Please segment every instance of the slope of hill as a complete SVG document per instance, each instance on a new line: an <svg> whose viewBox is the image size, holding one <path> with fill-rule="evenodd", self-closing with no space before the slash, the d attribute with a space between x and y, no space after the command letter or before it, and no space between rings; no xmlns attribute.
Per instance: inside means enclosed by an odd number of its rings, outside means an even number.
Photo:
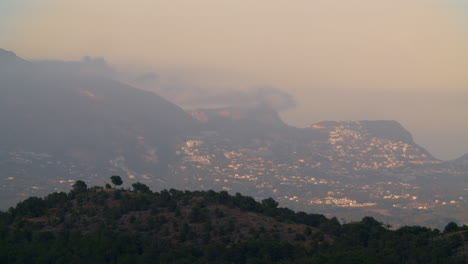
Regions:
<svg viewBox="0 0 468 264"><path fill-rule="evenodd" d="M302 128L290 127L268 117L275 116L262 110L255 114L244 115L240 113L253 112L257 109L241 110L231 109L192 110L191 114L201 121L202 133L190 137L178 146L178 158L170 165L174 180L171 184L177 188L226 190L232 192L244 192L259 199L271 196L284 205L309 212L320 206L322 211L348 219L371 214L394 224L404 221L408 224L415 223L441 227L449 219L466 223L468 216L465 209L467 205L463 197L467 187L466 176L468 172L460 166L454 166L436 159L426 150L414 142L411 134L396 121L325 121Z"/></svg>
<svg viewBox="0 0 468 264"><path fill-rule="evenodd" d="M0 175L1 179L12 179L0 186L2 194L11 193L9 182L15 182L15 194L26 193L33 186L42 187L45 181L54 187L48 189L60 188L58 181L66 182L70 177L86 178L101 183L105 175L116 173L163 180L168 163L174 156L175 145L186 137L197 126L192 118L180 108L155 94L137 89L102 76L89 74L83 71L73 71L73 67L62 67L50 62L29 62L16 57L13 53L0 50L0 122L2 126L0 133L0 154L1 160ZM25 182L30 183L23 187Z"/></svg>
<svg viewBox="0 0 468 264"><path fill-rule="evenodd" d="M437 164L441 162L436 159L428 152L413 141L411 134L396 121L388 121L384 120L370 121L343 121L339 122L335 121L323 122L311 125L308 129L317 130L328 134L329 152L335 160L341 163L338 167L348 167L342 161L351 165L352 170L356 171L370 169L395 168L403 167L412 164Z"/></svg>
<svg viewBox="0 0 468 264"><path fill-rule="evenodd" d="M468 228L460 227L453 223L448 224L443 232L422 227L403 227L395 231L370 217L365 217L359 222L341 225L336 219L327 219L323 215L298 213L286 208L279 208L273 198L265 199L260 203L249 197L238 194L231 196L226 192L165 190L153 193L145 186L139 183L134 186L135 192L95 187L87 190L82 184L75 184L71 193L53 193L44 198L29 198L6 212L0 214L0 263L83 263L181 263L463 263L467 256L465 251Z"/></svg>
<svg viewBox="0 0 468 264"><path fill-rule="evenodd" d="M468 171L468 153L458 158L447 162L447 164L454 167L455 169L464 171Z"/></svg>

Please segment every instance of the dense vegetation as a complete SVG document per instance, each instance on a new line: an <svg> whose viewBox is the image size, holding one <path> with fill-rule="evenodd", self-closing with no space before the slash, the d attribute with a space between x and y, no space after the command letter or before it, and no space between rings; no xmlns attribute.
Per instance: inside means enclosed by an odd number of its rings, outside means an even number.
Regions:
<svg viewBox="0 0 468 264"><path fill-rule="evenodd" d="M153 192L143 183L133 184L133 190L114 189L109 186L88 188L84 182L78 180L70 193L53 193L44 198L31 197L5 212L0 213L0 263L341 263L466 263L468 231L467 226L460 227L454 223L449 223L443 231L414 226L394 230L370 217L365 217L358 223L340 224L336 218L328 219L324 215L296 212L286 208L278 208L278 203L271 198L258 202L251 198L238 193L233 196L225 192L164 190L160 192ZM119 186L119 179L113 178L113 183Z"/></svg>

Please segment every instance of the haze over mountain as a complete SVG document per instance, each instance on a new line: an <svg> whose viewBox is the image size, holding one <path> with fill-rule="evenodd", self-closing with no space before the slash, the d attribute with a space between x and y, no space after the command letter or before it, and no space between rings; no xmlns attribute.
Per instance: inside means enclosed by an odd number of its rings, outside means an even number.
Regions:
<svg viewBox="0 0 468 264"><path fill-rule="evenodd" d="M334 263L467 263L468 185L468 7L467 0L362 0L328 1L137 0L129 1L99 0L0 0L0 263Z"/></svg>
<svg viewBox="0 0 468 264"><path fill-rule="evenodd" d="M121 72L141 72L131 79L145 80L148 88L184 108L205 108L217 105L212 99L238 102L254 96L258 87L270 87L285 92L295 98L296 106L280 113L287 124L303 127L325 120L397 120L414 134L415 141L424 146L437 158L447 161L463 155L468 147L468 123L463 121L468 111L468 77L468 30L466 0L400 0L386 1L364 0L332 1L298 1L293 4L283 1L258 0L253 3L240 3L229 0L169 1L135 0L131 2L102 0L97 5L94 1L50 0L5 0L0 2L0 47L11 50L29 60L47 59L73 61L79 60L84 56L103 57ZM241 106L221 104L217 106Z"/></svg>
<svg viewBox="0 0 468 264"><path fill-rule="evenodd" d="M112 168L112 161L126 167L137 168L139 174L149 173L163 177L167 164L173 156L175 144L196 127L193 119L180 108L153 93L137 89L102 76L81 71L73 63L31 62L20 59L10 52L0 50L0 122L2 126L0 133L0 145L2 154L14 152L26 152L42 154L56 160L53 162L66 162L70 161L81 169L89 167L90 171L81 171L80 174L90 173L98 177L107 177ZM9 177L15 177L18 171L9 171L4 167ZM62 175L66 171L57 171Z"/></svg>
<svg viewBox="0 0 468 264"><path fill-rule="evenodd" d="M259 88L257 96L240 106L206 109L184 110L152 92L144 91L115 80L119 75L102 59L85 58L82 62L44 61L27 62L8 51L0 50L0 121L4 127L0 132L0 169L2 206L8 206L28 195L42 195L53 190L68 190L75 179L82 179L93 184L101 183L114 173L132 181L141 181L157 189L166 188L227 190L232 192L241 191L258 199L273 197L284 204L307 211L319 211L353 218L373 214L396 224L409 214L424 215L421 221L412 216L407 223L422 223L435 226L444 225L448 220L467 221L468 215L455 213L466 207L463 194L466 183L465 157L449 162L443 162L433 157L427 150L415 143L411 134L396 121L328 121L316 123L304 128L291 126L282 121L278 111L294 103L293 99L276 89Z"/></svg>

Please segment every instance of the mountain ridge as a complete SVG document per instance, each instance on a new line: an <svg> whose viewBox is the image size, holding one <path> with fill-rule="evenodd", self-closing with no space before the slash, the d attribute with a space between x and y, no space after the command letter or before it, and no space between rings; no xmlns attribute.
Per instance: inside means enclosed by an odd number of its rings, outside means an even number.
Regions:
<svg viewBox="0 0 468 264"><path fill-rule="evenodd" d="M30 195L44 195L53 190L68 190L74 179L80 178L94 184L100 184L109 175L122 175L128 180L144 182L154 188L206 189L240 191L259 199L273 197L283 204L309 212L319 206L325 213L336 214L338 210L353 210L368 214L372 212L393 223L395 217L410 215L425 215L421 223L438 226L449 218L468 223L468 217L455 211L465 211L464 189L468 168L462 160L442 163L414 141L410 133L396 121L340 121L320 122L305 128L289 126L282 121L277 111L264 105L246 108L201 109L189 114L179 107L153 93L137 89L114 80L106 72L112 71L103 59L86 59L82 62L25 61L8 52L0 52L0 65L0 122L2 126L0 133L0 201L3 208ZM432 222L431 214L438 219Z"/></svg>
<svg viewBox="0 0 468 264"><path fill-rule="evenodd" d="M57 188L70 177L76 177L101 181L110 174L147 175L164 180L164 173L167 169L167 164L175 155L173 150L176 144L197 128L195 121L178 106L151 92L141 90L103 76L89 75L84 71L76 72L67 67L48 63L43 67L43 62L28 62L9 52L2 52L0 63L0 78L2 82L0 89L0 122L2 126L0 133L0 155L3 165L0 169L0 175L7 180L3 187L15 192L15 199L19 199L18 195L51 186ZM20 182L32 179L32 184L24 183L11 185L17 178ZM61 175L59 180L50 175ZM42 186L31 190L31 186ZM35 174L36 180L30 176Z"/></svg>

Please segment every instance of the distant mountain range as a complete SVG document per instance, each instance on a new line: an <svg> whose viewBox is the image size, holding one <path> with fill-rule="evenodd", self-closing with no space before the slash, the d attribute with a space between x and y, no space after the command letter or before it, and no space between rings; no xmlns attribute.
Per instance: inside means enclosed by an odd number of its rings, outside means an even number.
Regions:
<svg viewBox="0 0 468 264"><path fill-rule="evenodd" d="M100 62L90 65L100 70L68 62L39 61L31 62L21 59L13 53L0 49L0 186L1 207L5 208L26 196L43 194L56 190L68 190L75 179L82 179L93 184L103 184L110 175L120 175L131 181L141 181L156 189L176 187L183 189L211 189L246 193L260 200L272 196L281 203L300 210L341 215L346 219L371 214L393 223L402 220L432 225L445 224L449 219L467 223L468 219L466 197L468 166L468 156L446 162L440 161L414 142L410 133L395 121L324 121L302 128L292 127L283 122L276 111L265 106L249 108L234 108L185 110L153 93L140 90L114 80L108 75L109 69L100 67Z"/></svg>

